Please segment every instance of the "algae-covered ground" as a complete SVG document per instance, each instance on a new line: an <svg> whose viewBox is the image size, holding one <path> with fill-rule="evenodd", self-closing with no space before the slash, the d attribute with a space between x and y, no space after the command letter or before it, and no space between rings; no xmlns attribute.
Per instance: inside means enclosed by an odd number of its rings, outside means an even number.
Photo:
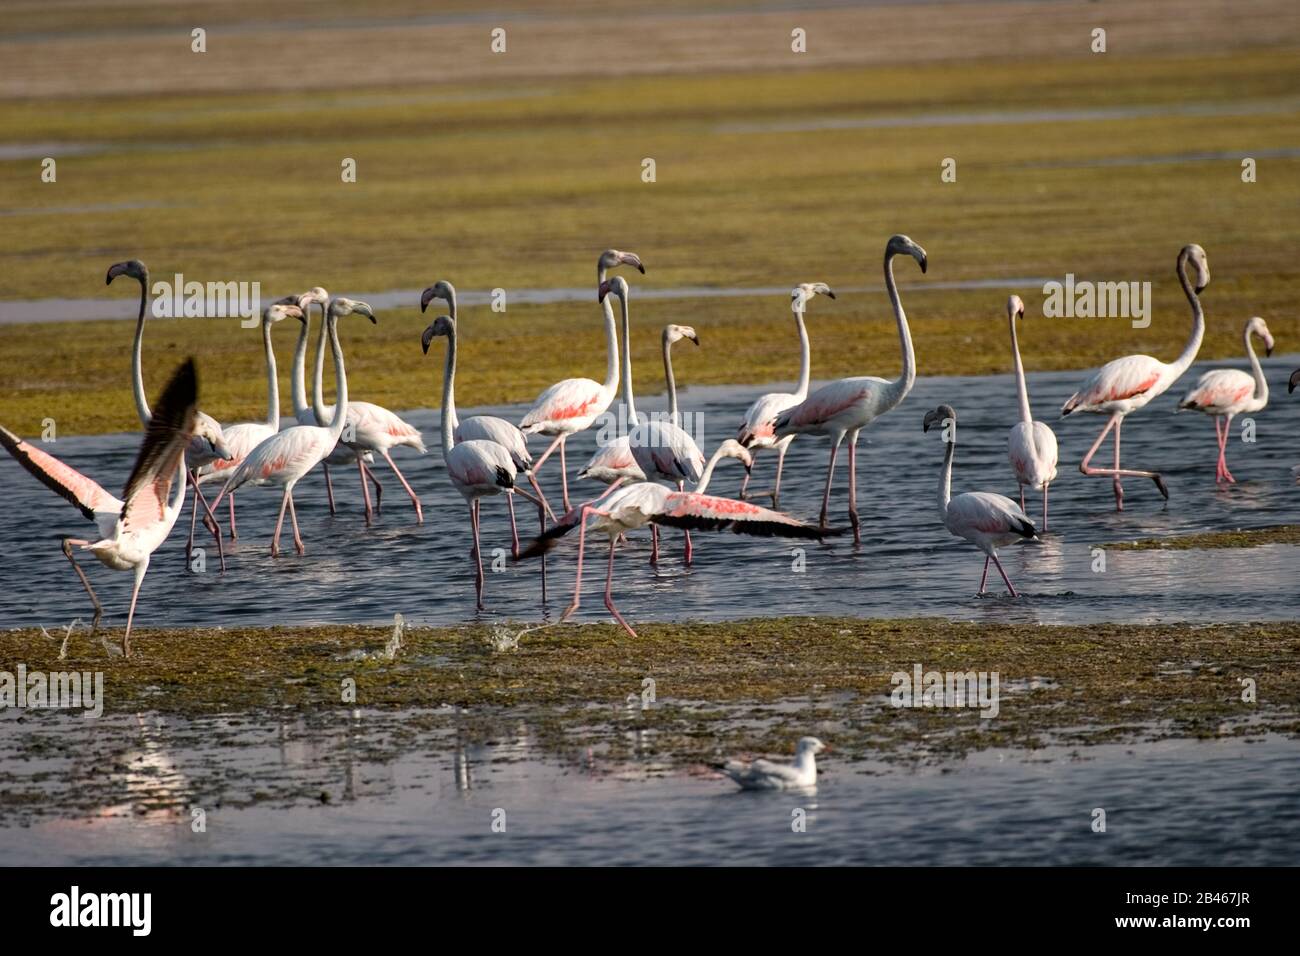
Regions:
<svg viewBox="0 0 1300 956"><path fill-rule="evenodd" d="M1192 534L1140 539L1130 541L1109 543L1105 547L1116 550L1174 550L1247 548L1278 544L1300 544L1300 526L1290 525L1279 525L1267 527L1213 531Z"/></svg>

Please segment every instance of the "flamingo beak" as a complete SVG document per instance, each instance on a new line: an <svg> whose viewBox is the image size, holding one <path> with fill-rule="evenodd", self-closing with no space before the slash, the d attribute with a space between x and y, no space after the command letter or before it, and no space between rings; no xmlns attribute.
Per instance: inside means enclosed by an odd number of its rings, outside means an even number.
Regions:
<svg viewBox="0 0 1300 956"><path fill-rule="evenodd" d="M603 302L606 297L609 293L611 288L609 281L603 281L599 287L598 292L598 302Z"/></svg>
<svg viewBox="0 0 1300 956"><path fill-rule="evenodd" d="M423 354L427 355L428 350L432 339L434 336L434 325L432 323L423 331L421 339Z"/></svg>
<svg viewBox="0 0 1300 956"><path fill-rule="evenodd" d="M429 304L435 296L433 287L429 287L422 291L420 299L420 308L421 314L425 312Z"/></svg>
<svg viewBox="0 0 1300 956"><path fill-rule="evenodd" d="M700 346L701 343L698 335L691 335L690 338L697 347Z"/></svg>
<svg viewBox="0 0 1300 956"><path fill-rule="evenodd" d="M106 280L106 285L111 283L118 275L124 274L127 270L126 262L117 263L110 267L107 273Z"/></svg>
<svg viewBox="0 0 1300 956"><path fill-rule="evenodd" d="M1288 383L1288 393L1293 393L1298 386L1300 386L1300 369L1297 369L1290 377Z"/></svg>
<svg viewBox="0 0 1300 956"><path fill-rule="evenodd" d="M645 275L645 269L639 257L631 253L623 253L620 259L621 263L634 266L638 269L639 273Z"/></svg>
<svg viewBox="0 0 1300 956"><path fill-rule="evenodd" d="M214 453L218 455L222 460L228 461L232 461L234 457L233 453L222 439L210 440Z"/></svg>
<svg viewBox="0 0 1300 956"><path fill-rule="evenodd" d="M827 297L833 300L836 299L836 295L833 291L828 289L826 293L825 293Z"/></svg>

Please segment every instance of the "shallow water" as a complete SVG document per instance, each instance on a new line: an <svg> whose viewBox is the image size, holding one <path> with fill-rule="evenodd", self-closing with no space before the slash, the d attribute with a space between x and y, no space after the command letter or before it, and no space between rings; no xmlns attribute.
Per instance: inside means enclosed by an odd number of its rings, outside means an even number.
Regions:
<svg viewBox="0 0 1300 956"><path fill-rule="evenodd" d="M1280 737L1094 746L1077 751L1056 746L1028 752L991 750L933 767L822 759L816 792L744 793L706 769L665 774L650 758L617 765L586 749L567 761L539 752L526 721L488 745L465 744L453 733L435 735L391 760L372 757L359 744L373 715L358 711L314 732L300 721L243 724L236 745L213 748L208 742L212 722L144 717L87 722L60 716L63 752L85 754L77 739L94 734L120 737L125 749L103 776L97 760L46 754L6 764L24 776L50 772L58 786L76 786L94 771L97 799L48 797L61 811L26 825L0 824L0 865L180 863L231 864L807 864L1296 865L1294 799L1300 743ZM311 795L285 801L268 794L249 800L271 781L291 781ZM37 731L0 722L0 746ZM1106 833L1092 832L1093 810L1106 811ZM205 832L192 829L194 807L205 811ZM806 832L792 830L796 810L804 813ZM504 814L505 832L491 828Z"/></svg>

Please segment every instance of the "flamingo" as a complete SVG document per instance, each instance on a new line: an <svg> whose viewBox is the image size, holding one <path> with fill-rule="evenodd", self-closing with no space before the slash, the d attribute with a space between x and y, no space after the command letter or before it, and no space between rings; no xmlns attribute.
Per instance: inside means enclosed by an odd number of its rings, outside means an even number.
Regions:
<svg viewBox="0 0 1300 956"><path fill-rule="evenodd" d="M779 451L775 483L770 496L773 508L779 508L779 493L785 455L794 435L789 435L778 440L774 437L773 422L778 414L804 401L808 395L810 371L810 347L804 316L806 304L814 295L821 294L835 300L835 294L826 283L817 282L799 284L791 291L791 305L800 342L800 369L794 393L767 393L755 400L746 413L738 432L738 440L748 449L775 448ZM742 500L748 500L747 488L750 477L747 473L739 494ZM752 497L770 497L766 493Z"/></svg>
<svg viewBox="0 0 1300 956"><path fill-rule="evenodd" d="M894 235L888 240L884 256L885 283L895 314L902 349L902 375L893 382L872 376L844 378L821 387L799 404L778 414L774 424L774 436L779 439L788 435L815 434L828 436L830 443L830 458L819 524L826 527L830 493L838 450L847 434L849 441L849 517L853 528L855 545L861 542L856 500L856 447L860 429L901 403L913 386L915 378L915 358L911 336L893 274L893 257L899 254L907 254L917 260L923 274L927 271L928 258L924 249L905 235Z"/></svg>
<svg viewBox="0 0 1300 956"><path fill-rule="evenodd" d="M373 324L377 321L370 306L364 302L335 297L328 303L322 335L328 335L332 351L337 381L337 408L341 411L330 426L295 425L268 437L254 448L227 480L217 500L246 484L278 484L284 489L271 549L272 557L279 555L279 543L286 507L290 513L296 552L301 555L305 550L298 527L292 494L298 481L332 452L344 431L348 408L347 384L343 356L337 333L337 319L352 313L368 316Z"/></svg>
<svg viewBox="0 0 1300 956"><path fill-rule="evenodd" d="M547 513L551 508L533 474L533 459L528 449L526 435L511 422L497 416L477 415L462 420L457 416L453 392L450 396L454 443L470 440L494 441L506 448L515 464L517 472L527 477ZM440 279L422 292L420 301L422 314L434 298L440 298L448 302L449 316L454 330L457 311L455 287L448 281ZM514 522L512 496L509 500L511 508L512 533L514 537L514 557L518 558L518 540Z"/></svg>
<svg viewBox="0 0 1300 956"><path fill-rule="evenodd" d="M1117 512L1123 510L1122 475L1151 478L1164 499L1168 500L1168 488L1159 472L1125 469L1120 466L1121 429L1125 416L1144 406L1167 390L1193 362L1199 349L1205 329L1205 319L1199 296L1209 283L1210 275L1206 254L1199 245L1190 244L1181 248L1176 261L1176 274L1192 309L1193 324L1191 334L1183 351L1172 364L1163 363L1150 356L1140 354L1123 357L1107 363L1085 382L1063 405L1062 418L1078 411L1110 415L1108 422L1081 462L1080 471L1086 475L1112 475ZM1090 467L1091 460L1111 429L1115 432L1113 469ZM1187 268L1189 262L1197 275L1195 286L1188 278Z"/></svg>
<svg viewBox="0 0 1300 956"><path fill-rule="evenodd" d="M187 568L192 557L195 524L200 502L205 512L205 525L215 537L218 548L221 571L225 571L224 548L220 527L197 482L194 469L232 456L226 445L222 428L215 419L201 411L196 411L197 425L188 456L190 467L187 478L194 490L191 530L187 544ZM149 282L149 273L146 265L140 260L128 260L111 265L107 273L106 284L111 284L118 275L125 275L138 281L141 289L139 309L133 343L132 363L133 393L138 415L142 425L147 427L152 418L143 382L142 361L142 346Z"/></svg>
<svg viewBox="0 0 1300 956"><path fill-rule="evenodd" d="M644 481L647 477L634 458L629 443L629 433L641 423L636 411L632 380L629 315L626 282L620 277L614 277L608 284L610 291L620 299L621 329L623 347L621 386L627 424L627 432L603 443L578 473L578 478L589 478L610 485L631 481Z"/></svg>
<svg viewBox="0 0 1300 956"><path fill-rule="evenodd" d="M699 482L704 465L704 457L693 437L680 426L676 385L671 359L671 345L683 339L690 339L698 348L700 339L692 327L670 324L664 328L661 339L669 406L669 420L652 419L633 428L628 437L629 448L638 467L650 480L666 480L675 483L679 491L684 489L685 481ZM690 532L688 528L685 532L685 562L688 567L693 563L693 547ZM651 563L657 563L659 554L659 533L657 527L652 527L652 542Z"/></svg>
<svg viewBox="0 0 1300 956"><path fill-rule="evenodd" d="M607 367L605 381L600 383L584 378L566 379L552 385L542 392L521 421L520 429L526 435L535 433L555 437L550 445L533 466L532 472L535 476L558 446L560 456L563 506L566 512L570 510L565 449L567 438L590 427L609 408L619 384L619 357L614 315L604 293L598 293L598 300L603 306L607 352ZM635 254L616 250L605 250L598 259L598 289L603 288L608 269L623 265L630 265L645 273L641 260Z"/></svg>
<svg viewBox="0 0 1300 956"><path fill-rule="evenodd" d="M956 441L956 413L950 405L942 405L924 415L923 431L928 432L934 423L941 424L946 445L945 459L938 486L938 501L941 520L949 532L970 542L986 554L979 594L984 594L989 560L994 562L1012 597L1019 597L997 557L996 548L1010 544L1023 538L1034 538L1037 534L1036 528L1021 508L1013 501L1005 496L984 492L966 492L953 497L951 493L951 474Z"/></svg>
<svg viewBox="0 0 1300 956"><path fill-rule="evenodd" d="M438 316L422 333L422 347L426 355L433 336L446 336L448 343L444 372L443 399L441 413L441 442L448 475L454 487L464 498L469 508L473 543L471 556L475 563L476 606L481 612L485 607L483 600L484 580L480 542L480 501L482 497L505 493L512 499L514 493L527 494L514 486L518 471L513 458L506 446L494 441L482 439L455 440L453 394L456 357L455 322L448 316ZM513 502L510 506L513 522Z"/></svg>
<svg viewBox="0 0 1300 956"><path fill-rule="evenodd" d="M312 426L321 424L306 396L305 379L305 362L310 324L310 306L318 303L322 309L322 323L329 298L327 291L319 286L305 293L280 299L276 304L297 304L302 310L300 331L295 348L291 379L292 398L295 418L298 424ZM380 510L382 501L382 486L370 467L374 459L371 451L358 452L347 444L339 443L322 463L330 515L336 514L330 467L357 464L362 481L363 501L370 507L367 479L375 486L375 510Z"/></svg>
<svg viewBox="0 0 1300 956"><path fill-rule="evenodd" d="M1026 379L1018 344L1016 319L1024 319L1024 304L1018 296L1012 294L1007 302L1013 358L1021 420L1010 429L1008 440L1008 456L1019 486L1021 511L1025 509L1025 485L1043 492L1043 532L1048 529L1048 486L1057 476L1058 453L1056 435L1046 423L1033 420L1028 397Z"/></svg>
<svg viewBox="0 0 1300 956"><path fill-rule="evenodd" d="M268 404L266 420L233 424L224 429L225 441L231 453L230 459L214 461L195 468L196 481L199 486L210 481L224 480L258 444L279 431L280 409L277 367L271 340L271 329L274 324L286 318L303 318L303 311L298 305L275 303L263 310L261 328L267 374ZM230 509L230 535L233 540L237 538L233 492L229 495Z"/></svg>
<svg viewBox="0 0 1300 956"><path fill-rule="evenodd" d="M747 764L739 761L729 761L715 768L739 785L742 790L808 790L816 787L817 773L815 755L829 748L817 738L806 735L798 741L793 764L776 763L763 759L757 759Z"/></svg>
<svg viewBox="0 0 1300 956"><path fill-rule="evenodd" d="M523 553L523 558L543 554L574 527L579 527L578 559L574 598L559 621L566 621L579 608L585 540L589 519L592 529L609 535L610 545L604 600L606 608L629 635L635 638L636 633L615 607L612 596L612 580L615 552L619 539L628 532L646 526L665 525L684 528L725 530L752 535L821 539L834 530L805 524L785 514L740 501L705 494L715 466L724 457L737 458L750 467L753 459L737 441L729 439L722 443L706 465L696 489L690 492L673 490L653 482L642 482L609 489L601 497L584 503L564 516L559 523L545 532Z"/></svg>
<svg viewBox="0 0 1300 956"><path fill-rule="evenodd" d="M190 447L196 428L197 379L193 359L186 360L172 376L150 416L140 450L121 499L116 498L91 479L0 426L0 442L19 463L52 490L76 506L86 518L96 523L99 536L97 540L63 538L62 548L95 606L94 624L96 628L104 611L89 581L73 556L72 545L89 551L110 569L134 571L134 583L122 648L125 656L130 657L130 636L136 604L152 553L166 540L184 506L187 487L186 450Z"/></svg>
<svg viewBox="0 0 1300 956"><path fill-rule="evenodd" d="M403 445L414 448L419 454L425 454L427 450L419 430L386 408L369 402L353 401L348 405L347 420L342 436L342 444L350 448L354 454L362 459L367 452L380 455L391 468L411 500L417 517L417 524L423 524L422 504L391 456L390 449ZM326 405L323 398L323 378L325 347L325 335L323 327L317 345L313 394L313 410L319 425L329 427L334 417L334 406ZM366 525L371 525L373 513L364 480L362 485L366 511ZM344 453L334 460L346 460L348 456Z"/></svg>

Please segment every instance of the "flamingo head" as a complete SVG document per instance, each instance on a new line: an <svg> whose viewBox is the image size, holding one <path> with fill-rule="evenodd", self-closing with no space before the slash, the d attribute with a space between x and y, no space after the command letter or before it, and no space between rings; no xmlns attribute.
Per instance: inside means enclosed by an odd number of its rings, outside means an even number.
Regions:
<svg viewBox="0 0 1300 956"><path fill-rule="evenodd" d="M455 320L446 315L440 315L423 331L421 340L423 351L426 355L432 340L435 336L455 337Z"/></svg>
<svg viewBox="0 0 1300 956"><path fill-rule="evenodd" d="M1188 244L1180 251L1179 262L1190 262L1196 274L1194 285L1194 291L1198 295L1207 287L1210 281L1210 273L1207 256L1203 248L1196 244Z"/></svg>
<svg viewBox="0 0 1300 956"><path fill-rule="evenodd" d="M952 406L946 404L942 404L933 410L926 413L923 422L923 432L928 432L933 425L937 424L944 425L949 421L955 425L956 421L956 413Z"/></svg>
<svg viewBox="0 0 1300 956"><path fill-rule="evenodd" d="M194 437L207 445L211 453L226 461L233 460L234 455L225 443L223 431L219 423L210 416L200 411L196 411L193 433Z"/></svg>
<svg viewBox="0 0 1300 956"><path fill-rule="evenodd" d="M912 256L918 263L923 274L927 272L928 262L928 256L924 249L906 235L896 234L888 240L885 256L887 261L895 255L904 254Z"/></svg>
<svg viewBox="0 0 1300 956"><path fill-rule="evenodd" d="M796 746L796 756L801 757L807 754L816 754L829 749L822 741L815 737L810 736L806 736L799 739Z"/></svg>
<svg viewBox="0 0 1300 956"><path fill-rule="evenodd" d="M330 298L328 293L324 288L317 286L297 296L295 304L299 306L305 314L309 311L312 304L320 305L323 309L327 307Z"/></svg>
<svg viewBox="0 0 1300 956"><path fill-rule="evenodd" d="M1263 318L1258 316L1250 318L1246 326L1247 335L1253 334L1259 337L1264 343L1266 352L1266 356L1271 355L1274 347L1274 340Z"/></svg>
<svg viewBox="0 0 1300 956"><path fill-rule="evenodd" d="M339 296L330 299L327 309L327 315L336 319L349 314L359 314L370 318L372 324L377 324L377 319L371 307L363 301L350 299Z"/></svg>
<svg viewBox="0 0 1300 956"><path fill-rule="evenodd" d="M629 292L629 286L621 276L615 276L608 280L602 281L598 290L598 301L603 302L606 296L612 293L619 298L621 302L626 303Z"/></svg>
<svg viewBox="0 0 1300 956"><path fill-rule="evenodd" d="M110 284L118 275L126 275L139 281L144 285L148 280L148 269L142 261L133 259L114 264L108 270L106 278L106 284Z"/></svg>
<svg viewBox="0 0 1300 956"><path fill-rule="evenodd" d="M1007 311L1009 318L1013 319L1018 318L1023 319L1025 312L1024 304L1018 295L1013 294L1009 296L1007 303Z"/></svg>
<svg viewBox="0 0 1300 956"><path fill-rule="evenodd" d="M294 304L286 303L273 303L263 311L263 324L268 326L287 318L294 318L304 321L304 309Z"/></svg>
<svg viewBox="0 0 1300 956"><path fill-rule="evenodd" d="M791 294L792 312L802 312L807 302L817 294L824 295L832 299L836 298L835 294L826 283L820 282L802 283L792 289Z"/></svg>
<svg viewBox="0 0 1300 956"><path fill-rule="evenodd" d="M641 274L645 274L645 269L640 259L636 254L612 249L608 249L602 253L598 259L598 281L603 282L607 271L620 265L629 265L637 268Z"/></svg>
<svg viewBox="0 0 1300 956"><path fill-rule="evenodd" d="M665 327L663 335L666 344L670 346L676 342L686 338L693 341L696 346L700 345L699 338L693 327L681 325L670 324Z"/></svg>
<svg viewBox="0 0 1300 956"><path fill-rule="evenodd" d="M751 472L753 464L752 454L735 439L727 439L718 446L718 453L721 457L732 458L742 461L747 473Z"/></svg>
<svg viewBox="0 0 1300 956"><path fill-rule="evenodd" d="M446 301L449 306L454 306L455 298L455 290L451 283L446 280L439 280L422 291L420 299L420 305L421 313L425 312L431 301L436 298Z"/></svg>

